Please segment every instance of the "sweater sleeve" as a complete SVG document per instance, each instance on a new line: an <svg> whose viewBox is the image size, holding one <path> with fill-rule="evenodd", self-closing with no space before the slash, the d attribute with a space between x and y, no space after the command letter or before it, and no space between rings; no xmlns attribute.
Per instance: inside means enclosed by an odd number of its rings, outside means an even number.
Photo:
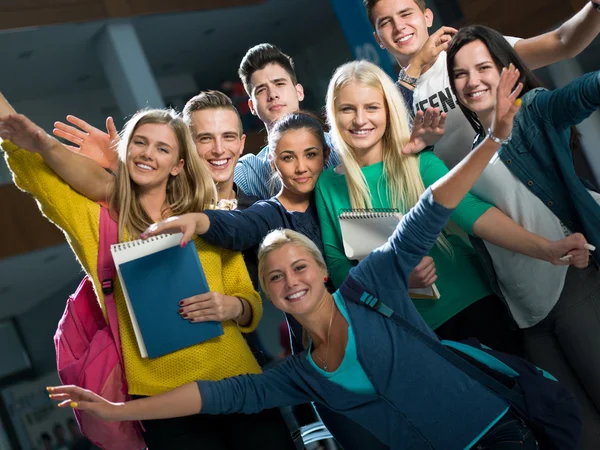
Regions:
<svg viewBox="0 0 600 450"><path fill-rule="evenodd" d="M202 408L201 413L208 414L226 414L237 413L254 414L266 409L289 405L291 406L309 402L313 400L293 379L292 374L295 370L294 358L306 357L304 353L298 356L289 357L283 362L259 375L250 374L233 377L218 381L197 381L202 399Z"/></svg>
<svg viewBox="0 0 600 450"><path fill-rule="evenodd" d="M346 256L344 251L343 244L339 230L339 220L334 206L331 201L327 201L324 194L328 189L326 179L322 174L317 183L315 194L315 201L319 218L320 227L328 273L332 281L335 288L339 287L347 277L350 270L354 265Z"/></svg>
<svg viewBox="0 0 600 450"><path fill-rule="evenodd" d="M271 181L271 177L272 171L267 158L268 152L268 147L264 147L257 155L249 154L242 157L236 165L234 172L234 181L238 187L248 195L252 195L261 199L267 199L271 197L273 192L278 191L281 185L278 179Z"/></svg>
<svg viewBox="0 0 600 450"><path fill-rule="evenodd" d="M434 245L439 234L447 222L453 210L447 208L435 202L431 189L427 189L415 206L403 217L396 229L386 244L375 250L355 267L349 274L365 287L371 287L374 292L379 292L378 286L386 286L390 288L397 286L403 290L408 288L407 282L409 274Z"/></svg>
<svg viewBox="0 0 600 450"><path fill-rule="evenodd" d="M463 230L470 235L474 235L473 230L473 226L480 216L493 206L470 193L466 195L456 208L450 218L454 222ZM426 189L449 172L444 162L431 151L427 151L420 154L420 172Z"/></svg>
<svg viewBox="0 0 600 450"><path fill-rule="evenodd" d="M2 145L8 167L12 172L14 182L18 188L30 194L35 198L42 213L52 222L64 232L69 243L86 272L94 278L94 286L98 286L97 265L100 206L75 191L52 171L39 154L32 153L19 148L7 140Z"/></svg>
<svg viewBox="0 0 600 450"><path fill-rule="evenodd" d="M246 326L239 326L240 331L247 333L251 332L255 330L262 316L263 311L261 297L255 290L252 283L241 252L234 252L230 250L222 249L222 271L223 283L226 295L246 299L252 309L252 321Z"/></svg>
<svg viewBox="0 0 600 450"><path fill-rule="evenodd" d="M225 211L221 210L208 210L203 212L210 218L210 228L201 238L212 244L236 251L243 251L257 246L268 233L274 229L287 226L282 211L271 201L260 201L244 210Z"/></svg>
<svg viewBox="0 0 600 450"><path fill-rule="evenodd" d="M552 125L557 128L566 128L579 123L587 118L600 107L600 72L593 72L584 75L574 80L563 87L551 91L543 90L537 92L532 102L532 106L541 118Z"/></svg>

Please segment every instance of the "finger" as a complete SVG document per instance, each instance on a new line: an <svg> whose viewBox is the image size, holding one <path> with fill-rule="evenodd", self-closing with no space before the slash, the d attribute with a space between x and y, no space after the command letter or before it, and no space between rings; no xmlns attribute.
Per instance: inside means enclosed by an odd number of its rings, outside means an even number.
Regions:
<svg viewBox="0 0 600 450"><path fill-rule="evenodd" d="M433 118L435 114L435 109L430 107L431 108L427 108L423 121L423 124L425 128L430 128L432 124Z"/></svg>
<svg viewBox="0 0 600 450"><path fill-rule="evenodd" d="M197 303L202 302L204 302L210 300L214 297L214 293L213 292L209 292L207 293L199 294L182 300L179 302L179 306L183 307Z"/></svg>
<svg viewBox="0 0 600 450"><path fill-rule="evenodd" d="M194 323L211 321L220 322L222 321L220 317L218 315L214 314L210 314L208 315L207 315L190 319L190 322Z"/></svg>
<svg viewBox="0 0 600 450"><path fill-rule="evenodd" d="M523 88L523 83L519 83L517 86L509 96L509 100L510 100L513 102L515 102L521 92Z"/></svg>
<svg viewBox="0 0 600 450"><path fill-rule="evenodd" d="M49 394L49 398L55 401L64 401L70 399L70 394L64 393L59 393L55 394Z"/></svg>
<svg viewBox="0 0 600 450"><path fill-rule="evenodd" d="M172 217L161 222L153 224L144 231L140 236L143 240L160 234L172 234L181 232L183 224L181 220L177 217Z"/></svg>
<svg viewBox="0 0 600 450"><path fill-rule="evenodd" d="M436 274L436 269L435 265L430 265L432 266L427 267L422 271L420 273L420 278L424 280L431 277Z"/></svg>
<svg viewBox="0 0 600 450"><path fill-rule="evenodd" d="M63 123L61 122L55 122L54 125L56 129L61 131L62 132L73 136L77 138L82 140L88 137L88 133L82 131L77 128L71 126Z"/></svg>
<svg viewBox="0 0 600 450"><path fill-rule="evenodd" d="M189 226L183 231L183 236L180 242L180 246L183 248L187 245L190 240L192 240L195 234L195 227Z"/></svg>
<svg viewBox="0 0 600 450"><path fill-rule="evenodd" d="M415 117L413 123L413 131L415 130L415 126L418 130L421 127L424 119L425 113L423 110L419 110L415 115Z"/></svg>
<svg viewBox="0 0 600 450"><path fill-rule="evenodd" d="M435 108L432 116L431 127L432 129L436 129L440 126L439 125L441 118L441 114L439 109Z"/></svg>
<svg viewBox="0 0 600 450"><path fill-rule="evenodd" d="M447 113L443 112L440 115L440 119L439 121L438 128L445 130L446 123L447 117Z"/></svg>
<svg viewBox="0 0 600 450"><path fill-rule="evenodd" d="M68 122L69 122L75 125L81 129L88 133L94 129L94 127L88 123L81 119L77 117L72 115L68 115L66 118Z"/></svg>
<svg viewBox="0 0 600 450"><path fill-rule="evenodd" d="M429 266L433 263L433 258L429 257L430 256L426 256L421 259L421 260L417 266L412 270L416 272L420 271Z"/></svg>
<svg viewBox="0 0 600 450"><path fill-rule="evenodd" d="M80 138L59 128L54 128L53 130L53 134L57 137L64 139L67 141L77 145L80 146L83 144L83 139Z"/></svg>
<svg viewBox="0 0 600 450"><path fill-rule="evenodd" d="M423 281L424 286L427 287L431 286L437 280L438 276L435 274L434 274L430 277L429 277Z"/></svg>
<svg viewBox="0 0 600 450"><path fill-rule="evenodd" d="M207 312L214 311L216 306L212 299L208 299L189 304L179 309L179 314L185 317L195 317Z"/></svg>

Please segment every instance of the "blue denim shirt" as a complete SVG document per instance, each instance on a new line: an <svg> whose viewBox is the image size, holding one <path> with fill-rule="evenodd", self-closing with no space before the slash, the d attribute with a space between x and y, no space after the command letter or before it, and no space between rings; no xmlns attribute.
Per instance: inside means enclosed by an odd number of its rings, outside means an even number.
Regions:
<svg viewBox="0 0 600 450"><path fill-rule="evenodd" d="M510 171L526 186L573 232L581 232L597 249L592 255L596 261L600 261L600 207L586 189L594 188L576 175L569 144L571 131L570 127L581 122L592 114L600 105L600 72L592 72L576 79L564 87L551 91L541 88L527 92L522 98L522 107L515 117L511 141L499 148L498 155ZM491 261L483 243L472 239L473 244L484 261L487 271L493 273ZM478 145L485 136L480 134L475 140L474 147ZM492 282L495 292L499 294L494 273Z"/></svg>

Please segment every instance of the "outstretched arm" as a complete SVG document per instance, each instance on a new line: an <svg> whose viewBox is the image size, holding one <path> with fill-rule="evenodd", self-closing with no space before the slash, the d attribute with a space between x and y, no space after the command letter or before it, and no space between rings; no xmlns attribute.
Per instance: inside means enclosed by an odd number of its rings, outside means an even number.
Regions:
<svg viewBox="0 0 600 450"><path fill-rule="evenodd" d="M76 386L61 386L48 388L51 398L59 403L59 407L69 407L82 410L108 421L146 420L170 418L192 415L200 413L214 414L244 413L249 414L284 405L296 405L314 400L297 384L293 372L299 370L297 357L288 357L285 361L259 375L242 375L218 381L201 381L189 383L164 393L154 396L122 403L112 403L90 391Z"/></svg>
<svg viewBox="0 0 600 450"><path fill-rule="evenodd" d="M589 2L576 14L557 29L547 33L517 42L514 48L528 66L532 69L543 67L555 62L575 57L591 43L600 31L600 12L596 9L600 4L600 0Z"/></svg>

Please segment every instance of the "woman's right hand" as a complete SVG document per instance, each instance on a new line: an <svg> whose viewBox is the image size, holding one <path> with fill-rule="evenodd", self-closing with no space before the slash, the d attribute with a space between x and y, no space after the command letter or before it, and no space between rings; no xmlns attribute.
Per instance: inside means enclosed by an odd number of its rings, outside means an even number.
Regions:
<svg viewBox="0 0 600 450"><path fill-rule="evenodd" d="M183 248L192 239L195 234L200 235L208 231L210 224L208 217L202 213L189 213L179 216L175 216L154 224L147 228L140 236L144 240L160 234L169 234L184 233L180 243Z"/></svg>
<svg viewBox="0 0 600 450"><path fill-rule="evenodd" d="M523 88L523 83L519 82L515 89L515 85L519 79L520 73L511 62L509 69L503 68L496 94L495 112L491 128L492 133L496 138L505 139L509 137L512 131L514 118L520 107L522 101L517 100L519 95Z"/></svg>
<svg viewBox="0 0 600 450"><path fill-rule="evenodd" d="M41 128L34 123L25 116L20 114L9 114L8 116L0 117L0 137L9 140L18 147L34 153L44 153L56 145L61 145L59 142L50 136Z"/></svg>
<svg viewBox="0 0 600 450"><path fill-rule="evenodd" d="M547 250L548 254L547 260L554 265L572 265L580 269L586 268L589 264L589 253L587 240L585 238L581 233L574 233L558 241L549 241Z"/></svg>
<svg viewBox="0 0 600 450"><path fill-rule="evenodd" d="M91 391L72 385L64 385L66 386L49 387L47 388L50 398L58 402L58 406L62 408L67 407L84 411L107 421L119 421L119 413L124 404L122 403L113 403L96 394Z"/></svg>

